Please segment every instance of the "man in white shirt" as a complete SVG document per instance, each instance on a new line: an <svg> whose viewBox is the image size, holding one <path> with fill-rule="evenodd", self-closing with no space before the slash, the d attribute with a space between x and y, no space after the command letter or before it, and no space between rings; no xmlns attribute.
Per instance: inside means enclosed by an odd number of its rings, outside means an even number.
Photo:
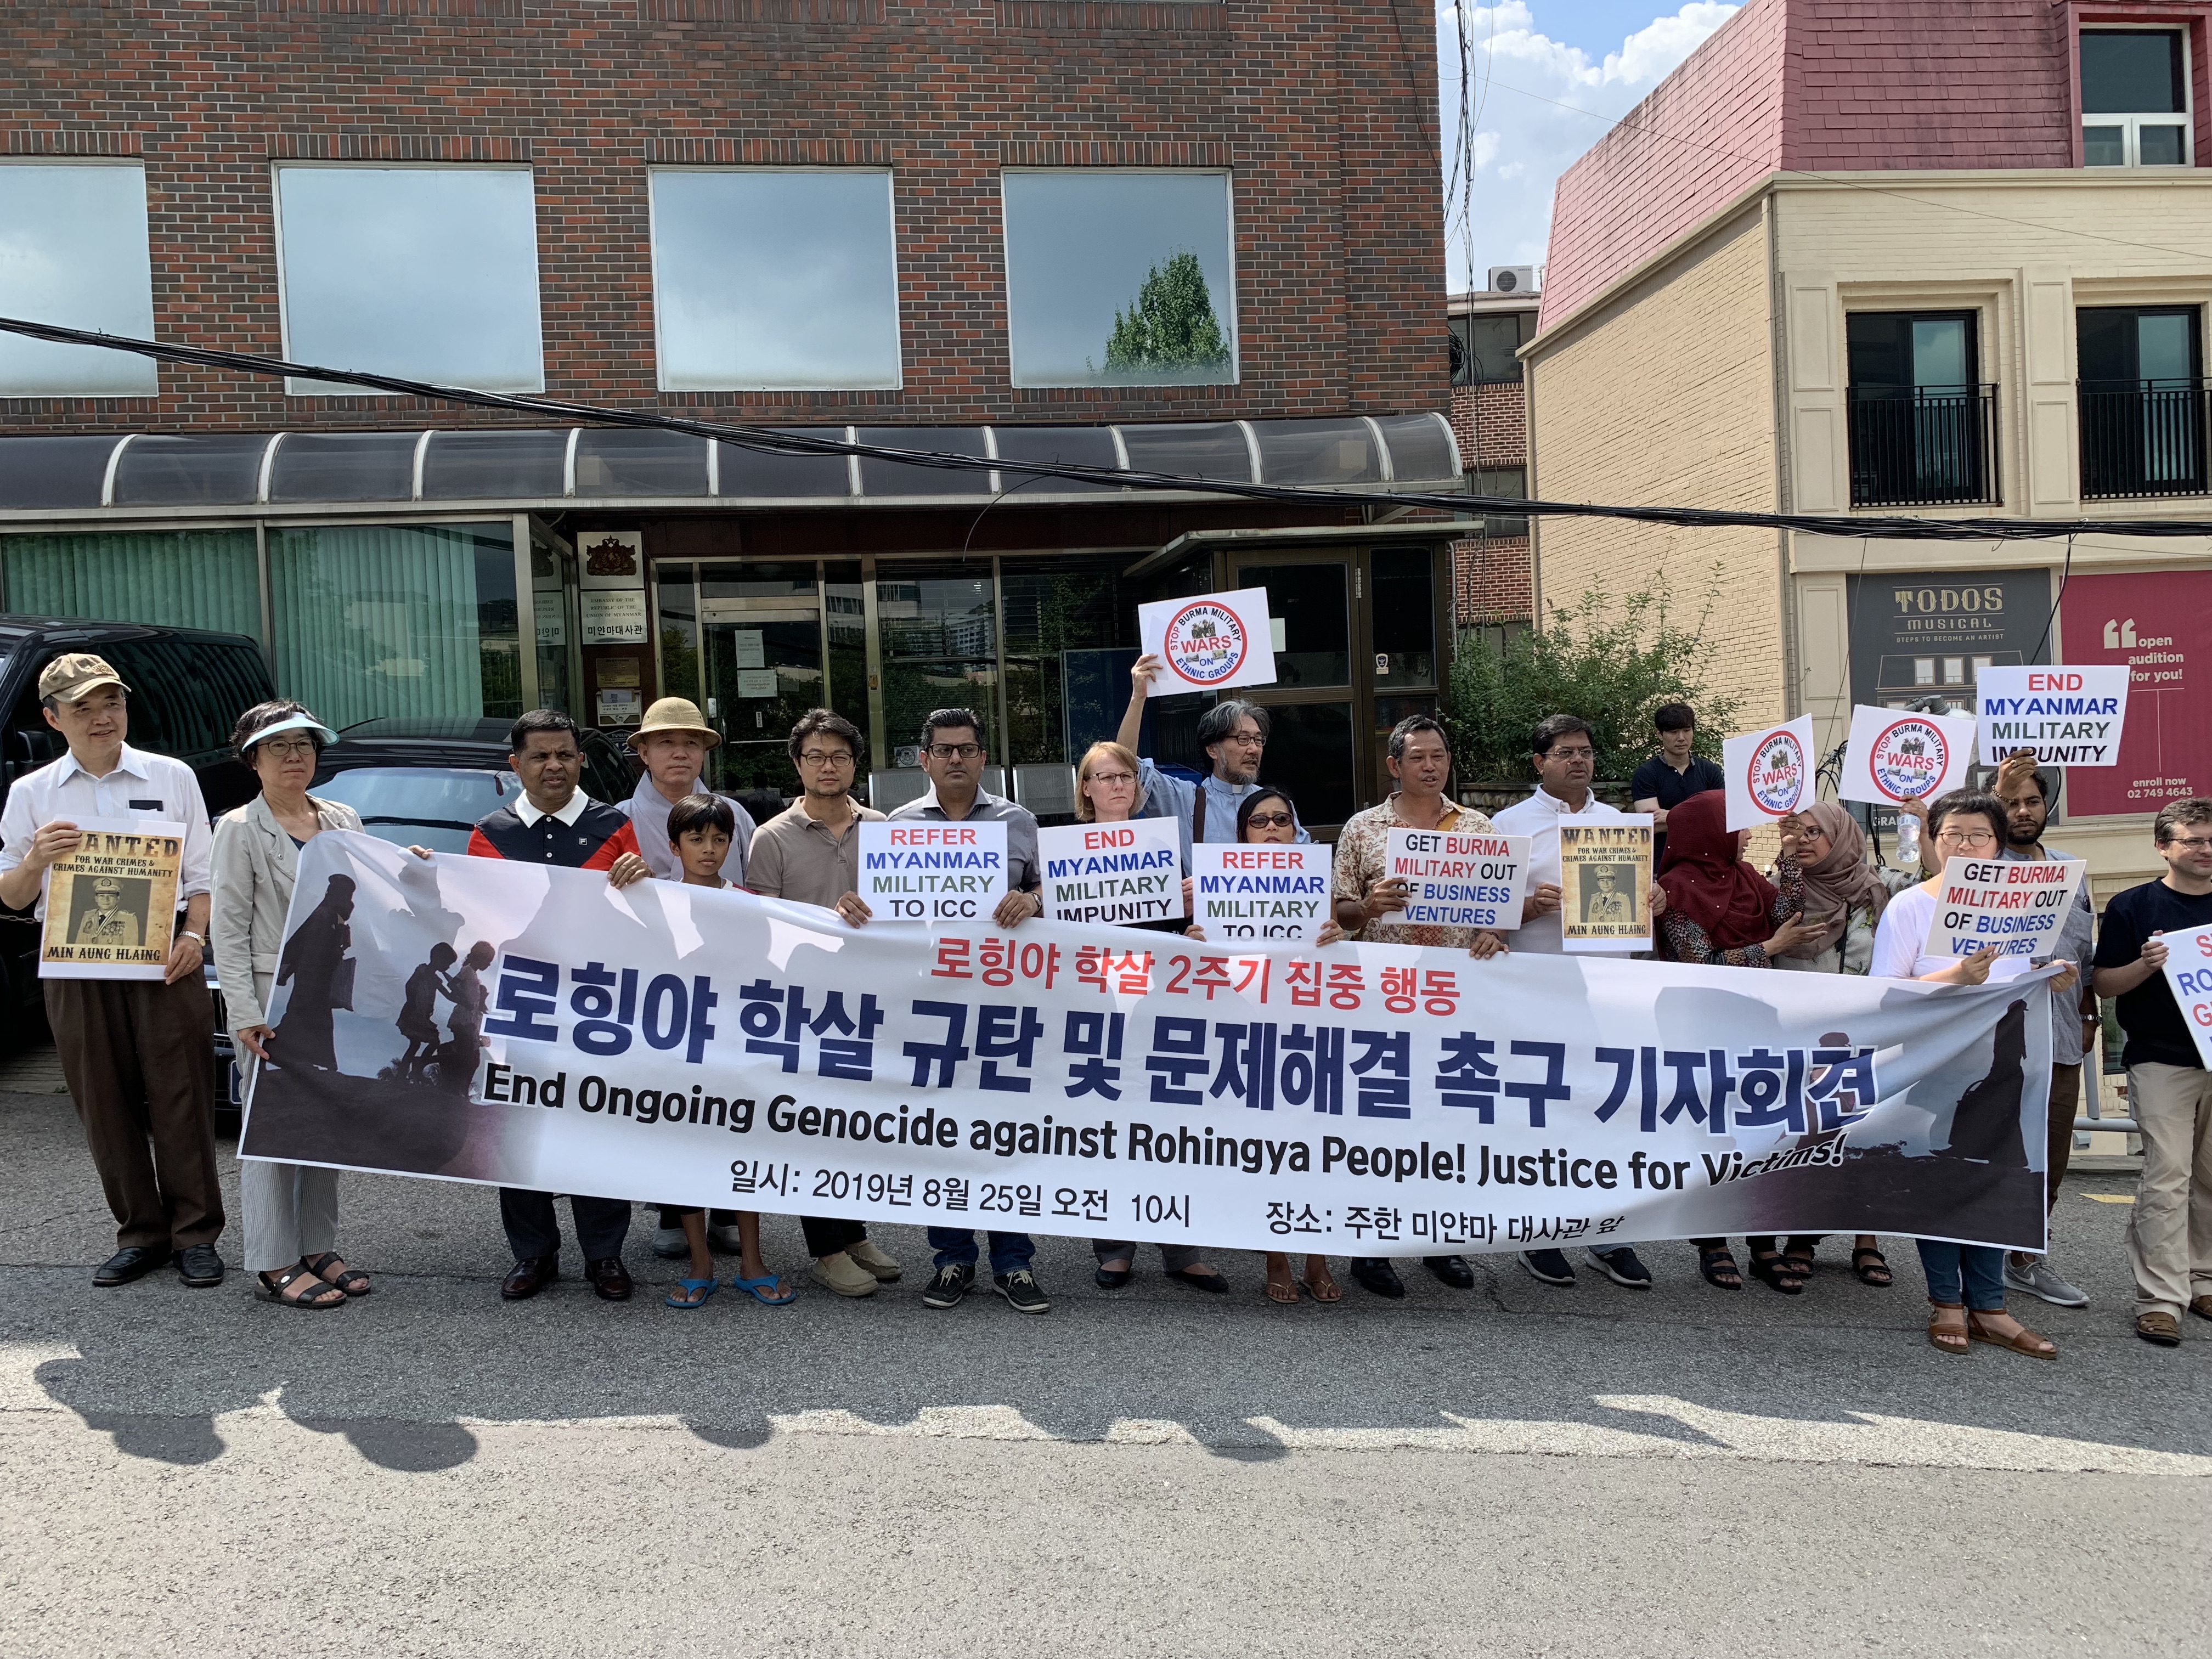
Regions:
<svg viewBox="0 0 2212 1659"><path fill-rule="evenodd" d="M161 980L48 979L44 987L46 1009L68 1085L118 1228L118 1252L95 1271L94 1284L106 1288L133 1281L174 1260L187 1286L220 1285L225 1268L214 1244L226 1224L212 1133L214 1009L201 969L210 906L212 836L198 777L185 763L128 746L128 689L102 658L82 653L59 655L41 672L38 689L46 720L69 743L66 756L14 781L0 818L0 902L45 915L48 870L78 848L86 819L180 823L185 828L176 897L185 909Z"/></svg>
<svg viewBox="0 0 2212 1659"><path fill-rule="evenodd" d="M1188 872L1193 842L1217 844L1237 842L1236 821L1239 803L1255 788L1269 732L1269 717L1265 708L1240 700L1224 699L1205 712L1198 724L1197 738L1210 763L1210 775L1195 785L1161 772L1151 758L1139 759L1138 817L1170 817L1178 823L1184 870ZM1164 671L1160 657L1147 653L1132 668L1133 691L1115 740L1136 754L1152 681ZM1300 843L1311 843L1310 833L1300 823L1294 839Z"/></svg>

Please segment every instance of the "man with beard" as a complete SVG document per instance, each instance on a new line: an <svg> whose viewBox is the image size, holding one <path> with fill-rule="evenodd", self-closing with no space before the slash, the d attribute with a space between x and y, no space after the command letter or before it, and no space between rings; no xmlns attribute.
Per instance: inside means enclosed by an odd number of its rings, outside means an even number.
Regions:
<svg viewBox="0 0 2212 1659"><path fill-rule="evenodd" d="M1205 712L1199 720L1196 738L1209 763L1210 775L1195 785L1162 773L1150 758L1139 758L1139 801L1135 817L1170 817L1178 822L1182 844L1183 869L1189 870L1191 843L1234 843L1237 840L1237 812L1242 799L1255 787L1271 725L1266 708L1242 700L1224 699ZM1150 685L1164 667L1157 654L1142 655L1132 667L1133 692L1115 739L1133 753L1138 751ZM1295 840L1310 844L1310 833L1300 824Z"/></svg>

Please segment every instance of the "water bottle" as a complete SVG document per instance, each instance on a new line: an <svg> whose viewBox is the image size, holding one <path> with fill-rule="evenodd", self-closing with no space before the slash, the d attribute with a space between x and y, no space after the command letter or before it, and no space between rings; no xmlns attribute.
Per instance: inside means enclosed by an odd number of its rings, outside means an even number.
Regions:
<svg viewBox="0 0 2212 1659"><path fill-rule="evenodd" d="M1917 817L1900 812L1896 823L1896 848L1900 866L1909 870L1918 870L1920 864L1921 820Z"/></svg>

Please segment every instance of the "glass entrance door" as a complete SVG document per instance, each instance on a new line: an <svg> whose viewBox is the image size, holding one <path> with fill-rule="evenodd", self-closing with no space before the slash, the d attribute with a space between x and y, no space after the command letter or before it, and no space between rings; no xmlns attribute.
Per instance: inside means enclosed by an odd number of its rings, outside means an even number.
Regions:
<svg viewBox="0 0 2212 1659"><path fill-rule="evenodd" d="M824 617L816 568L811 562L799 566L701 563L696 593L699 665L703 712L725 740L710 757L708 780L717 789L735 793L762 788L794 796L799 786L787 752L788 732L805 712L824 702Z"/></svg>
<svg viewBox="0 0 2212 1659"><path fill-rule="evenodd" d="M1261 704L1269 711L1271 729L1259 776L1291 793L1302 820L1310 825L1339 825L1358 811L1360 738L1355 719L1354 641L1360 636L1354 559L1348 552L1257 550L1230 556L1230 586L1267 589L1278 679L1275 684L1228 694Z"/></svg>

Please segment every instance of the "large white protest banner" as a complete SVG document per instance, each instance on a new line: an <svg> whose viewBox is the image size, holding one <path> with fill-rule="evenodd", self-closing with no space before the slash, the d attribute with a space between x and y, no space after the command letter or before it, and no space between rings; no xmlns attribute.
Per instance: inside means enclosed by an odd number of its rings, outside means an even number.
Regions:
<svg viewBox="0 0 2212 1659"><path fill-rule="evenodd" d="M1815 773L1814 740L1810 715L1723 741L1723 767L1726 781L1726 828L1731 830L1758 828L1797 811L1814 799Z"/></svg>
<svg viewBox="0 0 2212 1659"><path fill-rule="evenodd" d="M1164 670L1152 681L1147 696L1154 696L1272 684L1277 679L1266 588L1255 587L1139 605L1138 617L1141 651L1160 657Z"/></svg>
<svg viewBox="0 0 2212 1659"><path fill-rule="evenodd" d="M1037 834L1044 916L1058 921L1120 925L1165 920L1184 915L1178 825L1166 818L1144 818L1111 824L1085 823L1042 829Z"/></svg>
<svg viewBox="0 0 2212 1659"><path fill-rule="evenodd" d="M1526 896L1530 838L1483 833L1395 828L1388 832L1386 876L1405 879L1409 884L1407 908L1390 919L1401 922L1497 930L1518 929Z"/></svg>
<svg viewBox="0 0 2212 1659"><path fill-rule="evenodd" d="M1979 748L1984 764L1994 766L2021 749L2033 749L2038 763L2075 767L2110 767L2118 764L2131 670L2127 664L2069 666L1984 666L1978 671L1977 687Z"/></svg>
<svg viewBox="0 0 2212 1659"><path fill-rule="evenodd" d="M865 822L859 825L860 893L875 915L890 920L933 922L969 921L988 916L1007 890L1006 832L1004 822L946 822L901 820L893 822Z"/></svg>
<svg viewBox="0 0 2212 1659"><path fill-rule="evenodd" d="M1755 1232L1887 1232L2041 1249L2051 1014L2040 978L1973 988L1519 954L1478 963L1464 951L1354 943L1249 948L1073 923L847 926L828 911L654 879L616 890L601 874L439 854L427 861L355 832L325 832L302 851L284 958L301 966L275 994L275 1059L252 1086L244 1156L665 1202L1258 1249L1419 1255ZM398 1022L421 973L447 976L451 1035L427 1059Z"/></svg>
<svg viewBox="0 0 2212 1659"><path fill-rule="evenodd" d="M1964 957L1992 945L2003 956L2048 957L2069 914L2087 866L2080 860L2021 860L1952 859L1946 860L1939 902L1932 915L1923 954Z"/></svg>
<svg viewBox="0 0 2212 1659"><path fill-rule="evenodd" d="M1192 848L1193 918L1211 942L1312 941L1330 918L1333 907L1333 848L1320 843L1197 843Z"/></svg>
<svg viewBox="0 0 2212 1659"><path fill-rule="evenodd" d="M2204 927L2161 935L2168 953L2161 972L2191 1034L2203 1066L2212 1069L2212 925Z"/></svg>
<svg viewBox="0 0 2212 1659"><path fill-rule="evenodd" d="M1865 705L1855 705L1838 795L1841 799L1888 806L1915 799L1930 799L1964 785L1971 767L1976 725L1973 717L1935 715Z"/></svg>

